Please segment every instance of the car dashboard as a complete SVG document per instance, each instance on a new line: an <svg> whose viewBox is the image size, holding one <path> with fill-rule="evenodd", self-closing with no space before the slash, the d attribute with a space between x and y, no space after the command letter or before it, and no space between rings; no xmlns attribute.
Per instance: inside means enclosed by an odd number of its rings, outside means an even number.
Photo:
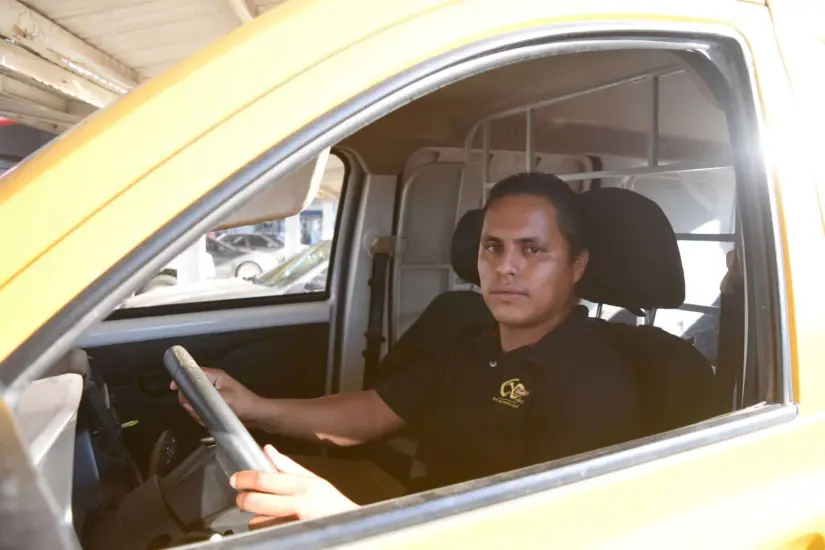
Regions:
<svg viewBox="0 0 825 550"><path fill-rule="evenodd" d="M119 547L141 549L167 547L247 530L247 517L234 507L234 493L217 460L214 442L204 444L176 469L144 479L123 443L121 422L110 400L106 384L90 367L86 353L76 348L55 365L48 375L32 383L19 395L14 408L23 441L27 446L32 467L38 471L66 527L73 530L84 549L109 548L113 540L119 540Z"/></svg>
<svg viewBox="0 0 825 550"><path fill-rule="evenodd" d="M28 448L33 465L42 475L62 516L68 520L72 519L72 485L75 444L76 421L83 389L83 379L78 373L67 373L33 382L20 396L16 409L21 435Z"/></svg>
<svg viewBox="0 0 825 550"><path fill-rule="evenodd" d="M51 374L33 382L19 396L15 410L23 440L29 451L32 464L42 476L62 517L73 526L80 539L86 525L97 514L114 506L140 483L140 475L130 458L121 439L121 427L115 410L111 405L105 383L91 371L87 356L82 350L74 349L54 366Z"/></svg>

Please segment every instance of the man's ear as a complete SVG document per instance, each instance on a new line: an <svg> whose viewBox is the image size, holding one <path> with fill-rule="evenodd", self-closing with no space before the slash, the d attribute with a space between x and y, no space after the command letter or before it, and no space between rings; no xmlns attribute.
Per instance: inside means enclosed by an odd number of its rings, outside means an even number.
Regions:
<svg viewBox="0 0 825 550"><path fill-rule="evenodd" d="M583 276L586 270L589 260L589 252L586 248L577 255L573 262L573 267L574 283L578 283Z"/></svg>

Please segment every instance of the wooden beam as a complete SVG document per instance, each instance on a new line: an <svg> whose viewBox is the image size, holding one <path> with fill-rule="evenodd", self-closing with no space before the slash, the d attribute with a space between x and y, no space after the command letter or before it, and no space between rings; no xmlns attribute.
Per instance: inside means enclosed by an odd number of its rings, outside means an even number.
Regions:
<svg viewBox="0 0 825 550"><path fill-rule="evenodd" d="M86 103L70 99L58 94L47 91L39 87L5 75L0 75L0 97L15 99L44 106L50 109L82 117L90 116L97 108Z"/></svg>
<svg viewBox="0 0 825 550"><path fill-rule="evenodd" d="M137 86L139 80L137 72L114 58L95 48L43 16L15 0L0 0L0 36L23 45L40 56L65 69L82 76L113 92L124 94Z"/></svg>
<svg viewBox="0 0 825 550"><path fill-rule="evenodd" d="M59 111L40 105L24 101L0 96L0 115L28 125L34 125L45 130L61 132L70 128L81 121L84 117Z"/></svg>
<svg viewBox="0 0 825 550"><path fill-rule="evenodd" d="M49 92L31 84L26 83L8 76L0 75L0 97L4 97L26 101L38 104L51 109L58 111L68 112L70 100L68 98Z"/></svg>
<svg viewBox="0 0 825 550"><path fill-rule="evenodd" d="M50 90L55 91L69 98L89 104L99 108L108 104L118 98L118 94L47 61L27 51L21 47L8 42L0 41L0 69L26 78Z"/></svg>

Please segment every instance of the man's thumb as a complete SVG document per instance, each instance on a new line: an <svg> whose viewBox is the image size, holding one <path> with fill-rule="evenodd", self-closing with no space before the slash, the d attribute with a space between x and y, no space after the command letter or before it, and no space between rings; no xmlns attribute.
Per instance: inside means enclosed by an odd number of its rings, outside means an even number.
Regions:
<svg viewBox="0 0 825 550"><path fill-rule="evenodd" d="M288 474L301 475L316 475L300 465L285 455L278 452L272 445L268 444L264 446L264 452L278 471Z"/></svg>

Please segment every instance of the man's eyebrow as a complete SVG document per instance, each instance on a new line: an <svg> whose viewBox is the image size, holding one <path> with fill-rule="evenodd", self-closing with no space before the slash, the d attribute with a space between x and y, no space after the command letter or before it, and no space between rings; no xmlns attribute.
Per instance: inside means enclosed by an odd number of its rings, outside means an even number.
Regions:
<svg viewBox="0 0 825 550"><path fill-rule="evenodd" d="M537 236L528 236L515 239L518 243L523 244L541 244L544 242L543 239ZM504 240L500 237L490 234L482 234L481 241L496 241L500 242Z"/></svg>

